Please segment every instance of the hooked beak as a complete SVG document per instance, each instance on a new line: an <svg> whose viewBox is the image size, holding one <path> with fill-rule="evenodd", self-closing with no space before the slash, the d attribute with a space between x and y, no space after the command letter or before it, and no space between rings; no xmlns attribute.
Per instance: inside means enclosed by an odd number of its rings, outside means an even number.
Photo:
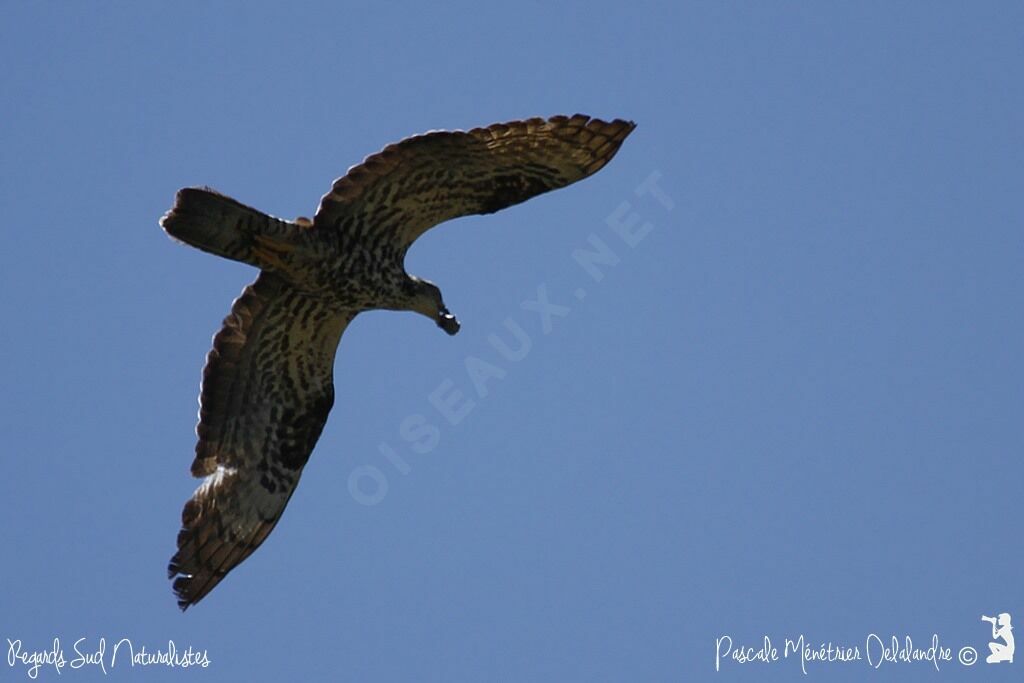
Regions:
<svg viewBox="0 0 1024 683"><path fill-rule="evenodd" d="M454 315L449 312L447 308L443 308L439 313L437 320L437 325L449 335L455 335L460 329L460 324Z"/></svg>

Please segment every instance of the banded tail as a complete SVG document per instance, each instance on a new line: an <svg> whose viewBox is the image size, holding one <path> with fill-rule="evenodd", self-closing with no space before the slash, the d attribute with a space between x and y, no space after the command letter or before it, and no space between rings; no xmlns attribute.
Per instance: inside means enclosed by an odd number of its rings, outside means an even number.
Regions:
<svg viewBox="0 0 1024 683"><path fill-rule="evenodd" d="M208 188L185 188L178 191L174 205L160 220L160 225L172 238L209 253L270 270L283 270L282 258L296 246L300 224L288 222L268 215Z"/></svg>

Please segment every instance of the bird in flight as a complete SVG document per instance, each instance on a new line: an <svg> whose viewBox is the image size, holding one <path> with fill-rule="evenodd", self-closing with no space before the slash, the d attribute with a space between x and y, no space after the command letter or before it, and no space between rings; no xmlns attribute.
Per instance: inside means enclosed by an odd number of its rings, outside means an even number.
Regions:
<svg viewBox="0 0 1024 683"><path fill-rule="evenodd" d="M374 309L414 311L431 319L450 336L458 332L460 323L449 311L436 284L406 273L403 259L410 245L430 227L460 216L491 213L576 182L600 170L612 158L636 124L618 119L608 122L580 114L509 122L467 131L432 131L388 146L347 171L322 198L313 219L280 220L207 188L184 188L177 193L174 205L159 221L168 236L204 251L258 267L261 272L236 300L215 337L202 374L196 453L190 472L204 480L184 506L176 550L167 568L181 610L197 603L268 538L295 489L334 402L333 363L342 332L358 313Z"/></svg>

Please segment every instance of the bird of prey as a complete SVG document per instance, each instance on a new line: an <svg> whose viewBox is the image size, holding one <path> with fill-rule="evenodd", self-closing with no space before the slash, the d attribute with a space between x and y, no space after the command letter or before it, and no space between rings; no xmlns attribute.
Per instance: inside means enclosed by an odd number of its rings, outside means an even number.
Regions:
<svg viewBox="0 0 1024 683"><path fill-rule="evenodd" d="M333 362L342 332L358 313L374 309L405 310L425 315L451 336L459 330L459 323L447 308L437 285L407 273L403 261L409 246L430 227L460 216L492 213L596 173L612 158L636 124L618 119L608 122L580 114L509 122L467 131L433 131L392 144L347 171L322 198L313 219L280 220L205 187L180 189L172 208L159 222L170 237L210 253L256 266L261 272L236 300L215 337L202 374L196 453L190 472L204 480L184 506L177 547L167 569L181 610L197 603L269 536L291 497L334 403Z"/></svg>

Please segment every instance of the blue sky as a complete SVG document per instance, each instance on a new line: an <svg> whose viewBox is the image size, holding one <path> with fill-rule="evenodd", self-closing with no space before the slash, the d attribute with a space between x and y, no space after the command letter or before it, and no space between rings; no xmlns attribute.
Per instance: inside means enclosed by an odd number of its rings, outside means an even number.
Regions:
<svg viewBox="0 0 1024 683"><path fill-rule="evenodd" d="M1021 196L1024 13L1017 3L627 3L382 6L327 4L38 3L10 5L0 30L3 253L0 341L5 504L0 635L31 653L60 640L68 661L60 680L103 679L96 666L71 670L76 639L84 651L128 637L135 647L206 650L210 665L185 671L116 665L105 679L185 680L534 681L1019 680L1022 663L986 665L990 629L978 617L1007 611L1024 623L1020 530L1024 221ZM592 179L493 216L461 219L427 234L408 255L408 270L437 282L464 329L451 339L417 315L378 312L361 316L346 332L337 358L335 409L296 494L270 540L199 605L181 615L165 578L183 503L197 484L190 476L199 374L211 337L253 270L170 242L156 224L180 186L208 185L277 216L310 215L333 179L383 145L421 131L577 111L639 123L614 161ZM784 640L801 636L814 645L830 642L866 651L870 634L952 649L938 672L928 663L809 662L780 657ZM767 635L780 650L779 662L742 664L714 657L723 637L758 649ZM598 283L572 256L597 237L617 254ZM437 446L419 454L399 434L403 421L416 414L439 429ZM507 319L530 336L530 350L517 362L501 358L487 337L508 339ZM474 403L456 426L431 404L439 386ZM481 397L466 372L467 357L498 367ZM540 289L566 313L548 321L524 306ZM651 225L632 247L609 226L618 220ZM26 680L28 666L0 660L0 679ZM956 658L969 645L983 660L968 669ZM44 665L38 680L57 680L55 667Z"/></svg>

